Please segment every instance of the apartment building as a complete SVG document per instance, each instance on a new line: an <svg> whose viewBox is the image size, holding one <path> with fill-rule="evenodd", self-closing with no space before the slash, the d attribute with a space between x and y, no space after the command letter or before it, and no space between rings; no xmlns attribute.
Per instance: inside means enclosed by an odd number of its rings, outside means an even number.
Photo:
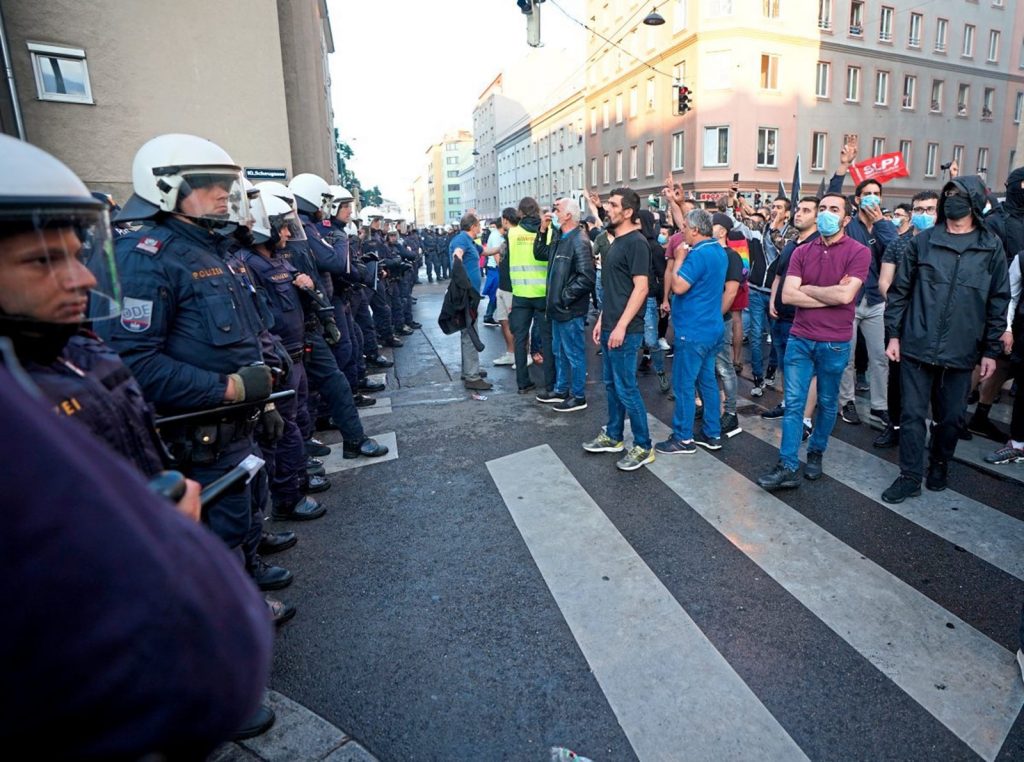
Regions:
<svg viewBox="0 0 1024 762"><path fill-rule="evenodd" d="M286 177L311 170L334 182L337 176L327 56L335 50L325 0L222 0L216 3L187 0L171 3L147 3L124 0L14 2L0 0L0 44L12 67L0 88L0 130L23 138L64 160L92 189L106 191L123 202L131 192L131 164L136 149L155 134L184 131L206 137L224 147L254 180Z"/></svg>
<svg viewBox="0 0 1024 762"><path fill-rule="evenodd" d="M821 178L831 176L846 136L857 135L861 158L893 151L903 151L911 176L891 182L888 195L902 199L942 181L942 165L956 158L962 172L983 172L994 187L1000 187L1013 161L1024 96L1024 19L1017 0L944 0L940 3L881 0L677 0L657 4L666 24L646 27L642 22L651 4L629 0L589 0L586 11L602 36L619 42L616 48L594 33L587 36L586 118L587 185L604 192L623 182L645 195L658 192L670 172L690 190L709 198L732 185L736 175L743 190L773 193L780 179L788 186L799 154L805 190L816 188ZM675 84L691 88L692 111L678 116Z"/></svg>
<svg viewBox="0 0 1024 762"><path fill-rule="evenodd" d="M424 224L434 225L457 224L465 210L462 184L460 176L464 168L473 162L473 133L465 130L460 130L444 134L441 141L430 146L426 151L426 199Z"/></svg>

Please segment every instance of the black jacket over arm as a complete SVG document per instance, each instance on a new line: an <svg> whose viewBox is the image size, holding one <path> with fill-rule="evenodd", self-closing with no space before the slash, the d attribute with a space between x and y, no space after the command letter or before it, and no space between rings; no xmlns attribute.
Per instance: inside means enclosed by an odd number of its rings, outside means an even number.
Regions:
<svg viewBox="0 0 1024 762"><path fill-rule="evenodd" d="M469 335L477 351L483 351L485 346L480 339L475 326L481 296L471 283L461 259L454 257L449 284L438 320L439 326L446 336L468 328Z"/></svg>

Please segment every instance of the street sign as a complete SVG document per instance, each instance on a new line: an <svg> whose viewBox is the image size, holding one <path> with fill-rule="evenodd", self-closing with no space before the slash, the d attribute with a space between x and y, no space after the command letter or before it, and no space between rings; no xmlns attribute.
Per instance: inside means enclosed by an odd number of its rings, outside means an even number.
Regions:
<svg viewBox="0 0 1024 762"><path fill-rule="evenodd" d="M287 179L287 170L283 168L266 168L248 167L243 170L246 178L253 181L272 180L283 180Z"/></svg>

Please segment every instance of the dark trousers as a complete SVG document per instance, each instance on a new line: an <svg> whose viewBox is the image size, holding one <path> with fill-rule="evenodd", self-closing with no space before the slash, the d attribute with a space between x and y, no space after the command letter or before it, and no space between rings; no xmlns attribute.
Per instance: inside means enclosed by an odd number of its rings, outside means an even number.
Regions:
<svg viewBox="0 0 1024 762"><path fill-rule="evenodd" d="M513 296L511 312L509 318L509 326L514 338L517 383L519 388L524 388L531 383L527 358L532 324L535 320L540 331L542 349L545 361L542 366L544 378L544 388L548 391L553 391L556 379L556 369L552 349L552 334L551 327L546 315L546 297L529 298Z"/></svg>
<svg viewBox="0 0 1024 762"><path fill-rule="evenodd" d="M337 295L332 301L334 308L334 317L340 333L340 339L331 349L337 362L338 367L346 377L351 388L355 389L358 385L359 376L355 356L355 350L353 338L352 325L345 302Z"/></svg>
<svg viewBox="0 0 1024 762"><path fill-rule="evenodd" d="M311 387L320 393L326 402L331 419L341 432L346 443L357 444L365 440L365 436L353 398L352 389L346 377L339 369L333 354L320 335L313 335L311 343L311 352L307 353L306 369Z"/></svg>
<svg viewBox="0 0 1024 762"><path fill-rule="evenodd" d="M253 571L258 556L258 548L263 532L265 517L265 508L269 499L269 488L270 478L274 465L273 456L268 457L266 448L257 443L254 448L254 453L265 461L265 465L255 476L249 486L250 496L250 522L248 530L241 547L247 570Z"/></svg>
<svg viewBox="0 0 1024 762"><path fill-rule="evenodd" d="M410 270L409 272L403 274L399 284L405 325L407 325L413 322L412 299L412 293L415 277L415 271Z"/></svg>
<svg viewBox="0 0 1024 762"><path fill-rule="evenodd" d="M304 365L300 362L293 365L286 382L285 389L296 391L296 396L276 402L276 407L285 422L284 434L276 442L260 444L267 464L266 469L269 476L269 491L273 503L291 506L299 499L301 479L305 468L306 458L303 436L298 424L298 389L305 376Z"/></svg>
<svg viewBox="0 0 1024 762"><path fill-rule="evenodd" d="M902 386L900 364L890 360L887 387L887 402L888 412L892 425L896 426L900 426L900 420L902 412Z"/></svg>
<svg viewBox="0 0 1024 762"><path fill-rule="evenodd" d="M394 329L398 329L405 324L405 312L402 298L400 282L398 278L387 278L387 292L391 313L391 318Z"/></svg>
<svg viewBox="0 0 1024 762"><path fill-rule="evenodd" d="M1012 369L1013 377L1017 385L1018 389L1013 401L1010 431L1010 438L1019 442L1024 441L1024 394L1021 388L1024 381L1024 362L1017 362L1013 364ZM1024 337L1021 337L1021 341L1024 342Z"/></svg>
<svg viewBox="0 0 1024 762"><path fill-rule="evenodd" d="M441 271L437 261L437 255L433 253L428 253L424 255L427 278L429 282L433 282L435 278L440 279L441 275Z"/></svg>
<svg viewBox="0 0 1024 762"><path fill-rule="evenodd" d="M370 297L370 305L375 326L376 337L379 342L385 343L394 337L394 330L389 299L386 289L385 282L382 278L377 284Z"/></svg>
<svg viewBox="0 0 1024 762"><path fill-rule="evenodd" d="M309 394L308 375L304 364L302 364L301 371L296 388L296 422L304 441L312 438L315 430L314 420L309 413ZM308 358L310 353L304 351L304 357Z"/></svg>
<svg viewBox="0 0 1024 762"><path fill-rule="evenodd" d="M219 500L208 507L204 512L204 520L213 532L230 548L238 548L244 544L250 531L252 520L252 496L249 485L245 485L240 490L226 494ZM183 467L184 474L204 487L212 483L232 470L243 460L255 450L252 439L243 439L225 445L214 462L202 464L190 463Z"/></svg>
<svg viewBox="0 0 1024 762"><path fill-rule="evenodd" d="M949 369L923 363L904 356L901 362L902 401L899 461L902 474L920 482L923 477L926 434L926 422L930 403L934 425L931 436L930 461L945 463L952 459L957 444L972 374L972 369Z"/></svg>
<svg viewBox="0 0 1024 762"><path fill-rule="evenodd" d="M438 265L441 273L441 277L446 278L450 278L451 266L451 254L446 250L445 250L437 254Z"/></svg>
<svg viewBox="0 0 1024 762"><path fill-rule="evenodd" d="M351 303L353 317L361 332L363 340L363 357L376 357L379 353L379 347L373 317L369 307L370 290L366 288L358 288L353 293Z"/></svg>

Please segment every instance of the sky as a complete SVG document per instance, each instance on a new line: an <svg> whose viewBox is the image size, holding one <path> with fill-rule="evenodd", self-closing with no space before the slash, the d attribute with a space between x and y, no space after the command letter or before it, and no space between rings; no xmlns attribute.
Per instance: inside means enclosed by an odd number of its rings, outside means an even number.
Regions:
<svg viewBox="0 0 1024 762"><path fill-rule="evenodd" d="M355 153L350 165L365 187L379 186L384 196L406 204L413 180L425 170L425 149L452 129L472 129L472 111L480 94L503 69L530 51L526 41L526 19L512 0L327 0L336 52L329 57L335 124ZM583 35L583 29L567 19L550 1L542 5L542 41L547 45L558 45L571 35ZM556 0L574 18L584 20L585 0Z"/></svg>

